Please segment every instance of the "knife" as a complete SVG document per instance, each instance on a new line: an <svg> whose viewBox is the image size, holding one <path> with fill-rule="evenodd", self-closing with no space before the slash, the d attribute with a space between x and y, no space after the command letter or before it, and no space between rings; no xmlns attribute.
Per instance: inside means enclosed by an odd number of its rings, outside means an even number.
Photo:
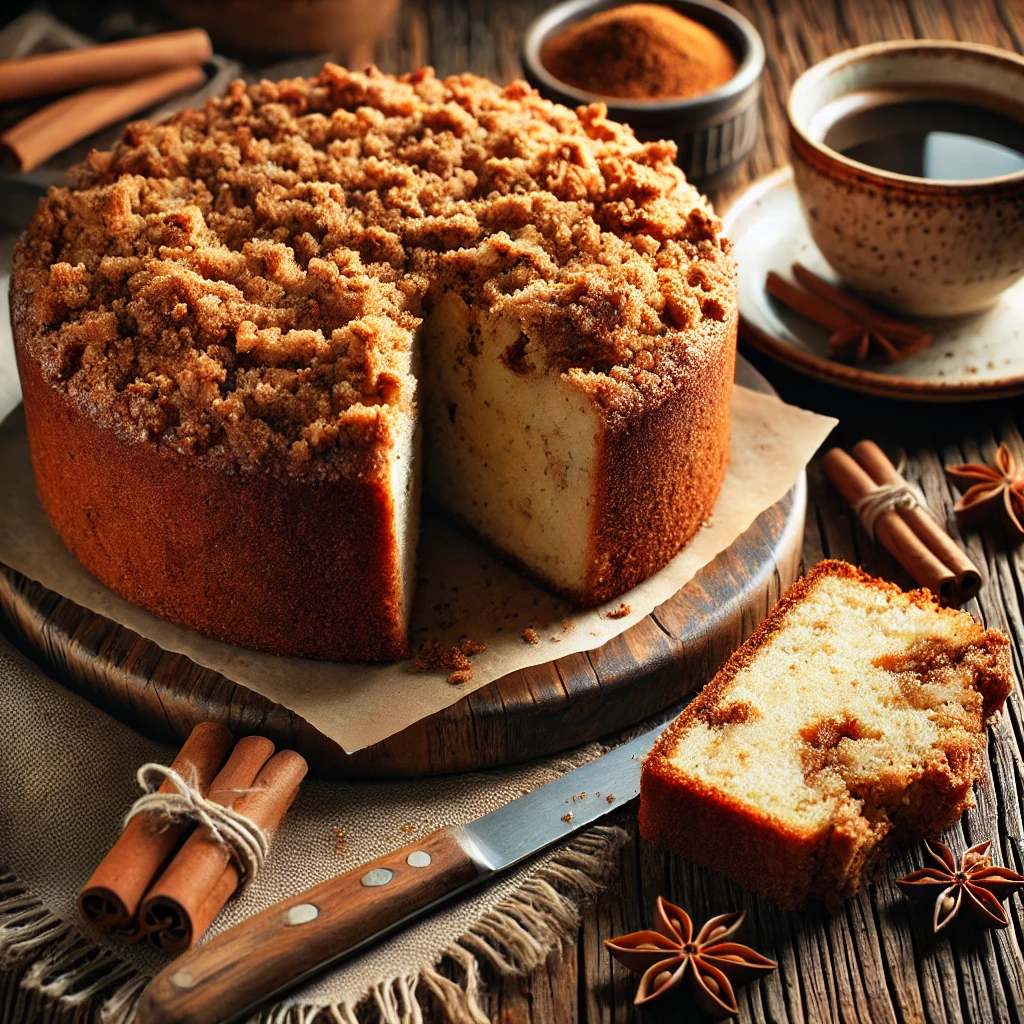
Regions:
<svg viewBox="0 0 1024 1024"><path fill-rule="evenodd" d="M445 828L270 907L178 958L153 979L142 995L136 1010L138 1024L217 1024L242 1018L265 1002L463 893L602 818L639 794L641 762L664 727L663 723L596 759L466 825Z"/></svg>

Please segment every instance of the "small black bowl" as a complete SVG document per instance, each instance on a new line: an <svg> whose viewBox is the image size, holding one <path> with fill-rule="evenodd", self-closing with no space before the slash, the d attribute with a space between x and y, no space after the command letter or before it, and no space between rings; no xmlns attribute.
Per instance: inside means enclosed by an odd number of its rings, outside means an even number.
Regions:
<svg viewBox="0 0 1024 1024"><path fill-rule="evenodd" d="M528 26L522 41L521 56L526 78L547 99L572 107L595 102L606 103L611 118L629 124L642 141L666 138L675 141L679 150L677 161L689 180L703 183L723 177L743 161L755 144L758 132L760 83L766 52L760 35L748 20L718 0L663 0L664 5L708 26L730 46L738 60L737 72L729 82L707 93L681 100L629 100L603 96L576 89L553 76L542 63L540 54L546 40L589 16L620 5L620 0L571 0L556 5L539 16Z"/></svg>

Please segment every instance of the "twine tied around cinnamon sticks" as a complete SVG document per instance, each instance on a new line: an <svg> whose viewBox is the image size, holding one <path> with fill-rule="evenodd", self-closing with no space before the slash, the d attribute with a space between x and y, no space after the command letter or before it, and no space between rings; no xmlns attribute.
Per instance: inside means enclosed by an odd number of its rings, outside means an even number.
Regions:
<svg viewBox="0 0 1024 1024"><path fill-rule="evenodd" d="M304 759L291 749L276 752L272 740L252 735L235 742L230 732L218 723L197 724L169 768L153 763L141 767L137 778L147 793L132 805L120 836L79 893L80 914L115 941L128 943L144 939L161 951L178 953L195 944L242 882L252 879L266 860L270 841L295 798L308 767Z"/></svg>
<svg viewBox="0 0 1024 1024"><path fill-rule="evenodd" d="M226 849L235 860L240 876L239 886L244 887L252 881L263 867L269 850L269 837L255 822L231 808L206 799L195 785L191 785L172 768L153 762L142 765L137 773L138 783L145 792L133 805L124 819L125 828L136 815L147 814L156 826L192 822L206 828L209 837ZM171 792L161 788L164 782L171 784Z"/></svg>
<svg viewBox="0 0 1024 1024"><path fill-rule="evenodd" d="M959 605L977 595L982 583L980 572L948 534L931 511L921 490L903 478L900 471L873 441L864 440L853 447L852 456L840 448L833 448L823 456L821 465L825 474L852 507L868 533L888 550L918 584L936 594L945 605Z"/></svg>
<svg viewBox="0 0 1024 1024"><path fill-rule="evenodd" d="M933 515L920 488L908 481L901 479L899 482L881 485L860 499L854 506L854 510L871 539L876 539L876 525L882 515L891 510L921 508L928 514ZM895 468L896 474L902 474L903 462Z"/></svg>

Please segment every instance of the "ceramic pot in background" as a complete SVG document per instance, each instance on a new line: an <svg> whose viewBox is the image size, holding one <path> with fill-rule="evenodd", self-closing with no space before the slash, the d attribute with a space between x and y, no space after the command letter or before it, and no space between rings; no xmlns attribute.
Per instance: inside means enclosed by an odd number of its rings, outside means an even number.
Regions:
<svg viewBox="0 0 1024 1024"><path fill-rule="evenodd" d="M401 0L165 0L170 10L183 21L206 29L218 47L255 55L308 54L335 50L352 67L361 68L372 61L377 42L389 33Z"/></svg>
<svg viewBox="0 0 1024 1024"><path fill-rule="evenodd" d="M824 144L823 138L831 123L826 111L851 94L869 90L894 90L922 98L983 104L1024 119L1024 57L984 45L939 41L904 41L869 45L840 53L807 70L792 87L787 112L795 180L811 235L825 258L845 281L868 297L899 311L923 317L971 314L990 307L1000 293L1024 275L1024 172L984 179L938 181L881 170L847 158Z"/></svg>

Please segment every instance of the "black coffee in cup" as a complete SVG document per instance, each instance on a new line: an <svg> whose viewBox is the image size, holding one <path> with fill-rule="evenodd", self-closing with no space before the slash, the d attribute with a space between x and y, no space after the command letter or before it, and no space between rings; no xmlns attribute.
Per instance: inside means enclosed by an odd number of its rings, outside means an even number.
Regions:
<svg viewBox="0 0 1024 1024"><path fill-rule="evenodd" d="M901 96L891 91L868 91L843 97L843 104L832 104L836 120L827 127L821 139L825 145L849 158L886 171L936 180L966 180L990 178L1024 171L1024 111L1021 120L1011 114L980 103L930 97Z"/></svg>

